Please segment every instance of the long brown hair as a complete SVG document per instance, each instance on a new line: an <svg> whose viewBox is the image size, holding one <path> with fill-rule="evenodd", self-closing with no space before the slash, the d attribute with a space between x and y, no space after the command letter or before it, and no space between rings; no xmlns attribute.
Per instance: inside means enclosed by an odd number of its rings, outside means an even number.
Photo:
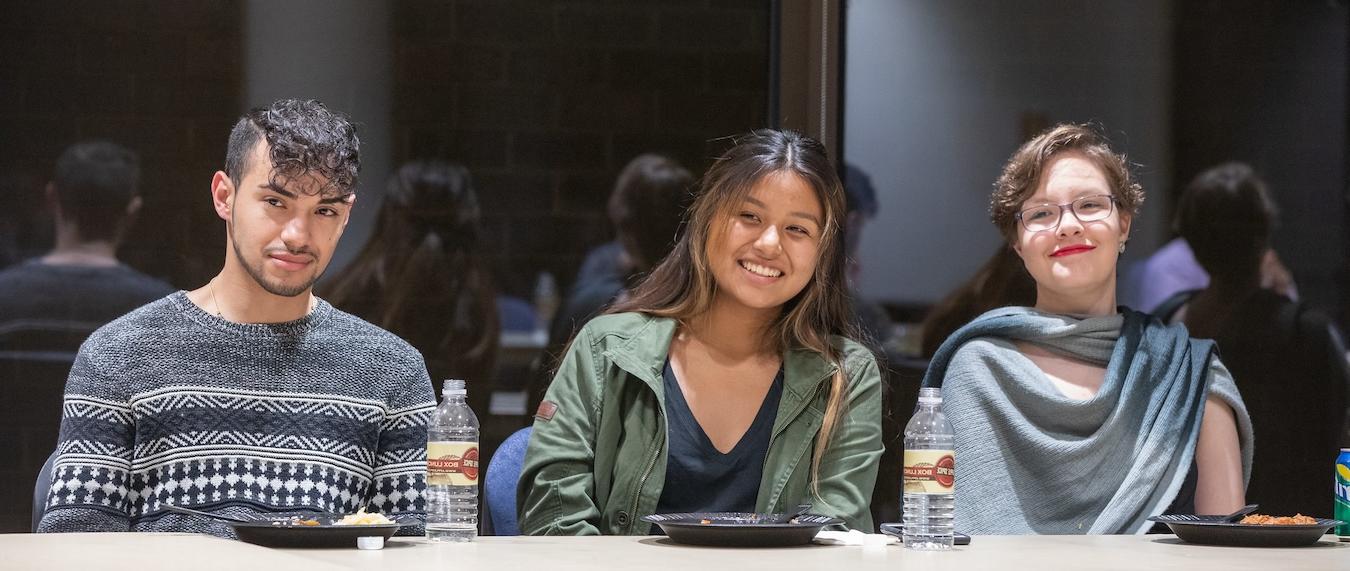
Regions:
<svg viewBox="0 0 1350 571"><path fill-rule="evenodd" d="M346 271L324 289L330 303L401 336L423 353L437 389L444 377L486 382L495 365L499 331L494 292L487 269L479 258L479 206L469 173L463 166L438 161L419 161L405 164L390 178L372 237Z"/></svg>
<svg viewBox="0 0 1350 571"><path fill-rule="evenodd" d="M846 283L841 222L845 209L842 184L822 144L797 132L761 129L738 138L732 148L714 162L701 180L699 192L688 213L687 227L672 252L633 290L631 297L608 310L612 313L633 311L680 320L682 324L708 310L718 290L707 257L708 241L726 231L726 222L744 202L756 184L770 174L793 173L815 190L825 213L814 276L801 292L785 303L778 318L770 325L769 337L781 352L799 348L816 352L838 367L830 383L826 411L813 453L812 482L817 481L818 466L833 433L844 412L848 378L838 351L830 344L831 335L857 336Z"/></svg>

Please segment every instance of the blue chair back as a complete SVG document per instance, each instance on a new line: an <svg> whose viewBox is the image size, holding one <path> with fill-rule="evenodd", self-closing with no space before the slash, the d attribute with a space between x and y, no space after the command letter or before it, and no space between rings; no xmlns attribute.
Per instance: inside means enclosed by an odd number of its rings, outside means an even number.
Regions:
<svg viewBox="0 0 1350 571"><path fill-rule="evenodd" d="M525 427L510 435L494 453L488 465L484 485L485 504L495 535L519 535L519 530L516 511L516 495L517 485L523 466L527 447L533 427Z"/></svg>
<svg viewBox="0 0 1350 571"><path fill-rule="evenodd" d="M44 511L47 498L51 488L54 462L58 455L58 451L53 451L47 458L37 475L34 486L31 522L31 531L36 533Z"/></svg>

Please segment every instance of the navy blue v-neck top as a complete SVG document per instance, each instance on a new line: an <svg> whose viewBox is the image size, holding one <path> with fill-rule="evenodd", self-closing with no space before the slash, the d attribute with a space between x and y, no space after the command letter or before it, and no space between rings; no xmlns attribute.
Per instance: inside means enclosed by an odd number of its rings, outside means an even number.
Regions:
<svg viewBox="0 0 1350 571"><path fill-rule="evenodd" d="M783 387L783 372L780 368L751 425L732 449L726 455L717 450L698 423L688 405L668 359L664 366L663 381L666 397L665 410L668 422L668 458L665 481L657 507L657 513L720 512L754 512L765 459Z"/></svg>

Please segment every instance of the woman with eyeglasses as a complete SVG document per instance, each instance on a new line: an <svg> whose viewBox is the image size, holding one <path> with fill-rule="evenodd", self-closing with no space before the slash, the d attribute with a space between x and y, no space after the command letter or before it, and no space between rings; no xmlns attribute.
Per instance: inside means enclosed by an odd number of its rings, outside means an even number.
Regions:
<svg viewBox="0 0 1350 571"><path fill-rule="evenodd" d="M1102 137L1086 126L1062 124L1030 140L1013 154L995 185L990 214L1009 246L1020 258L1036 284L1035 307L1010 307L989 311L948 337L932 360L923 386L940 386L956 438L956 530L974 534L1104 534L1143 533L1151 527L1148 517L1165 513L1223 514L1241 508L1252 459L1252 429L1243 401L1209 340L1191 340L1186 330L1116 304L1117 263L1144 194L1132 179L1124 156L1114 153Z"/></svg>

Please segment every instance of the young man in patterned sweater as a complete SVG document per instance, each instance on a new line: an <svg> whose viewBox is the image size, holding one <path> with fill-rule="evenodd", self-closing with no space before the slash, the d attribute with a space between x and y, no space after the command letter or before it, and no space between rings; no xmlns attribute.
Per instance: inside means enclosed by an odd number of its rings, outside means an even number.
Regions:
<svg viewBox="0 0 1350 571"><path fill-rule="evenodd" d="M169 504L232 516L304 511L350 513L360 508L388 514L405 523L401 534L422 534L426 425L435 401L421 354L396 336L336 309L312 294L312 287L328 263L351 213L359 164L359 143L352 124L313 101L282 100L243 115L230 134L225 170L215 174L210 187L216 213L225 221L227 245L223 270L200 289L172 294L138 309L96 331L82 347L68 379L58 451L40 531L195 531L230 537L232 530L216 521L167 511Z"/></svg>

